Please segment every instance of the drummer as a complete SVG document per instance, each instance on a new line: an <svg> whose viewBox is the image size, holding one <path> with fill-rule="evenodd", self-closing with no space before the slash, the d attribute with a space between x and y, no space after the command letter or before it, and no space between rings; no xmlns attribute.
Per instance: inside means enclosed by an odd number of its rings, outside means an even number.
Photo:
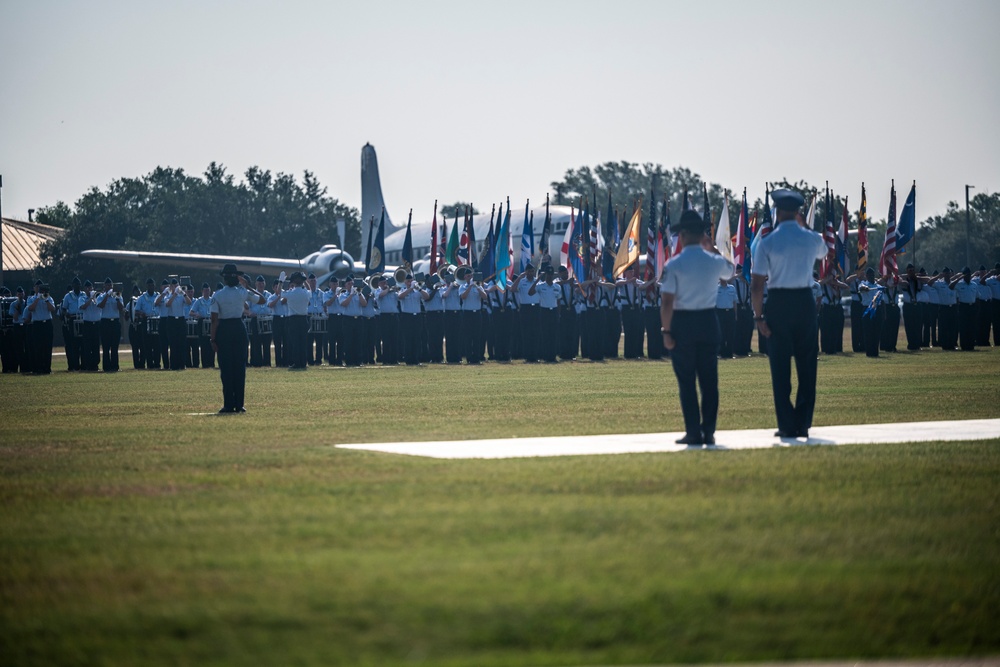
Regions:
<svg viewBox="0 0 1000 667"><path fill-rule="evenodd" d="M292 288L280 293L279 297L288 309L288 314L285 319L285 333L288 346L287 358L289 370L305 370L307 367L308 325L309 327L308 310L311 295L310 291L304 288L306 277L303 273L296 271L290 277Z"/></svg>
<svg viewBox="0 0 1000 667"><path fill-rule="evenodd" d="M155 288L155 282L152 278L148 278L145 283L146 291L137 298L134 306L133 313L137 326L143 329L142 343L144 347L143 359L146 369L160 369L160 347L158 331L158 314L155 302L157 295ZM152 323L150 318L157 318Z"/></svg>
<svg viewBox="0 0 1000 667"><path fill-rule="evenodd" d="M69 372L80 370L80 338L77 338L74 322L81 317L81 281L79 277L74 277L71 284L71 290L64 297L61 304L61 314L64 321L64 334L67 363Z"/></svg>
<svg viewBox="0 0 1000 667"><path fill-rule="evenodd" d="M209 282L203 282L201 288L201 296L193 301L189 314L189 318L198 322L198 344L200 349L201 365L202 369L214 368L215 356L211 346L209 333L203 323L211 320L211 303L212 291Z"/></svg>

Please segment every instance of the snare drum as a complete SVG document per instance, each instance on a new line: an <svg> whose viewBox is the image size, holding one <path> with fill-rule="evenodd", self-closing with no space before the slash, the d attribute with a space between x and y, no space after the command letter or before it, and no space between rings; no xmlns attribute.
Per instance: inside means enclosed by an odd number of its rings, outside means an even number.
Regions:
<svg viewBox="0 0 1000 667"><path fill-rule="evenodd" d="M309 316L309 326L308 333L313 334L327 333L327 318L317 314L313 314Z"/></svg>
<svg viewBox="0 0 1000 667"><path fill-rule="evenodd" d="M210 337L211 333L211 320L208 318L204 318L200 320L201 324L201 336L206 337Z"/></svg>
<svg viewBox="0 0 1000 667"><path fill-rule="evenodd" d="M273 329L273 316L269 315L261 315L257 316L258 330L259 335L272 335Z"/></svg>
<svg viewBox="0 0 1000 667"><path fill-rule="evenodd" d="M150 317L146 319L146 328L147 334L152 335L158 335L159 331L160 319L159 317Z"/></svg>
<svg viewBox="0 0 1000 667"><path fill-rule="evenodd" d="M195 339L199 338L201 326L199 320L195 319L189 319L185 321L186 323L187 338L191 339Z"/></svg>

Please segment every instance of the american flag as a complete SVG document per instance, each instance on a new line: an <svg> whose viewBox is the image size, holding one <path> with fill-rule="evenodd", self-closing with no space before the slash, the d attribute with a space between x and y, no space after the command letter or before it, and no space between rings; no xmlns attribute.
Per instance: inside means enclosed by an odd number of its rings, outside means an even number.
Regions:
<svg viewBox="0 0 1000 667"><path fill-rule="evenodd" d="M898 271L896 256L896 240L897 236L896 223L896 195L893 182L891 190L886 236L879 262L879 267L880 273L884 276L890 276L897 277Z"/></svg>

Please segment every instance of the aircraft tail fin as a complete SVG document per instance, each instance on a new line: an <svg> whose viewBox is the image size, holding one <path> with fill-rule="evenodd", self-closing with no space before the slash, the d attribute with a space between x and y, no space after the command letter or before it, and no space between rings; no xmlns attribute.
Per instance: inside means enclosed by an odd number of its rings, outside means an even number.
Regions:
<svg viewBox="0 0 1000 667"><path fill-rule="evenodd" d="M375 149L369 142L362 148L361 165L361 187L362 195L361 222L362 242L358 257L363 258L367 249L369 238L369 221L374 216L376 228L371 231L376 232L385 203L383 198ZM401 228L392 224L388 210L386 210L386 235Z"/></svg>

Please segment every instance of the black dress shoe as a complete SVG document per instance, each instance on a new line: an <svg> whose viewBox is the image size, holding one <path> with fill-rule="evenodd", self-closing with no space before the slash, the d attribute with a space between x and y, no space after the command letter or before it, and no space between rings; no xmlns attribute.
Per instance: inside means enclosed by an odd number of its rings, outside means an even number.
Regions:
<svg viewBox="0 0 1000 667"><path fill-rule="evenodd" d="M218 411L218 414L231 414L235 412L237 410L234 408L224 407Z"/></svg>
<svg viewBox="0 0 1000 667"><path fill-rule="evenodd" d="M800 429L797 434L797 437L799 437L807 439L809 438L809 434L808 429Z"/></svg>
<svg viewBox="0 0 1000 667"><path fill-rule="evenodd" d="M675 441L677 444L692 445L702 445L702 437L699 435L685 435L685 436Z"/></svg>
<svg viewBox="0 0 1000 667"><path fill-rule="evenodd" d="M775 437L782 438L793 438L797 437L797 433L791 431L777 430L774 434Z"/></svg>
<svg viewBox="0 0 1000 667"><path fill-rule="evenodd" d="M704 434L702 440L703 440L703 444L708 445L715 445L715 441L714 434Z"/></svg>
<svg viewBox="0 0 1000 667"><path fill-rule="evenodd" d="M244 407L240 407L235 409L234 408L233 412L240 413L246 413L246 409Z"/></svg>

